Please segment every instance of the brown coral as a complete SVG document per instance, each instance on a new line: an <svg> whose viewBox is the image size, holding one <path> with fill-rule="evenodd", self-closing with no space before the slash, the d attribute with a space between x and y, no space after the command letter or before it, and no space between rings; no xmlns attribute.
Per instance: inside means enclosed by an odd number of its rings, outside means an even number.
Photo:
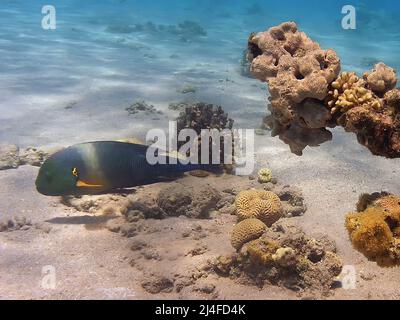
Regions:
<svg viewBox="0 0 400 320"><path fill-rule="evenodd" d="M271 105L276 116L281 124L287 125L296 118L296 111L294 106L301 103L308 98L323 100L328 92L328 86L338 75L340 71L340 61L333 49L323 50L317 43L312 41L305 33L298 31L297 26L294 22L287 22L263 32L250 35L248 48L249 48L248 58L251 63L251 72L257 78L268 83L270 94ZM323 105L320 112L325 112Z"/></svg>
<svg viewBox="0 0 400 320"><path fill-rule="evenodd" d="M239 193L236 198L235 203L237 214L240 220L251 218L255 218L260 220L264 222L267 226L270 226L280 218L282 217L283 211L282 204L278 196L274 193L269 191L261 190L247 190Z"/></svg>
<svg viewBox="0 0 400 320"><path fill-rule="evenodd" d="M263 32L250 34L248 45L248 58L251 63L251 72L255 77L268 84L270 95L270 108L272 120L267 120L267 124L272 130L272 136L278 135L281 140L290 145L291 151L298 155L302 155L302 150L307 146L316 146L331 139L331 135L327 127L343 126L346 131L355 133L359 142L370 150L372 154L392 158L400 157L400 89L395 89L397 81L396 71L383 63L376 64L373 70L366 72L361 79L353 72L345 72L340 75L340 60L333 50L323 50L304 33L298 31L295 22L287 22Z"/></svg>
<svg viewBox="0 0 400 320"><path fill-rule="evenodd" d="M400 265L400 196L388 195L382 192L381 196L377 194L361 196L359 203L357 207L361 209L367 205L365 210L353 213L349 213L346 218L346 227L349 233L350 238L355 248L366 256L369 260L377 262L378 265L385 267Z"/></svg>
<svg viewBox="0 0 400 320"><path fill-rule="evenodd" d="M247 219L240 222L234 227L231 233L231 243L234 248L238 250L246 243L250 241L258 238L262 235L266 228L266 225L262 221L252 218L254 219Z"/></svg>
<svg viewBox="0 0 400 320"><path fill-rule="evenodd" d="M394 69L388 67L382 63L378 63L372 71L365 74L363 78L359 78L354 72L345 72L340 75L337 80L332 83L325 101L333 116L334 125L340 125L344 127L346 131L356 133L359 142L368 148L373 154L392 158L400 156L400 123L399 118L400 94L399 89L393 89L397 81L396 75Z"/></svg>
<svg viewBox="0 0 400 320"><path fill-rule="evenodd" d="M364 78L368 85L371 90L377 93L384 93L395 88L397 83L397 79L396 72L393 68L387 66L381 62L376 64L373 70L364 74Z"/></svg>

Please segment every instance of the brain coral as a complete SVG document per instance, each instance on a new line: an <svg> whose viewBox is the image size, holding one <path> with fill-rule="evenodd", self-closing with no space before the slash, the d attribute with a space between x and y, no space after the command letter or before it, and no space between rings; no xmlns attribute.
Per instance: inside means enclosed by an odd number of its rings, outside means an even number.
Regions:
<svg viewBox="0 0 400 320"><path fill-rule="evenodd" d="M346 227L349 233L350 238L355 248L366 256L370 260L377 262L378 265L385 267L400 265L400 197L392 195L383 195L371 201L365 210L348 214L346 218ZM365 203L366 195L363 195L359 201ZM358 208L362 208L363 205L359 203Z"/></svg>
<svg viewBox="0 0 400 320"><path fill-rule="evenodd" d="M233 228L231 235L231 243L234 248L238 250L246 243L250 241L258 238L262 235L266 228L266 225L262 221L252 218L254 219L247 219L240 222Z"/></svg>
<svg viewBox="0 0 400 320"><path fill-rule="evenodd" d="M235 203L237 214L240 220L251 218L256 218L264 222L268 226L270 226L282 217L283 213L283 209L282 204L278 196L274 193L269 191L261 190L247 190L239 193L236 198Z"/></svg>
<svg viewBox="0 0 400 320"><path fill-rule="evenodd" d="M317 43L312 41L305 33L298 31L296 23L292 22L287 22L263 32L250 34L248 46L248 59L251 63L251 72L258 79L268 83L272 108L279 122L284 125L289 124L296 116L296 112L293 107L308 98L323 100L328 92L328 85L335 80L340 71L340 60L333 50L323 50Z"/></svg>

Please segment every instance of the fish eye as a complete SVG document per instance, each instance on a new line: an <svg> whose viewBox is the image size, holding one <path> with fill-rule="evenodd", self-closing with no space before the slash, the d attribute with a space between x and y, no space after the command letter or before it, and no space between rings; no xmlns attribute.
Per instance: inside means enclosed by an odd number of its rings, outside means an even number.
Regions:
<svg viewBox="0 0 400 320"><path fill-rule="evenodd" d="M71 171L73 176L78 177L78 171L76 167L73 167Z"/></svg>

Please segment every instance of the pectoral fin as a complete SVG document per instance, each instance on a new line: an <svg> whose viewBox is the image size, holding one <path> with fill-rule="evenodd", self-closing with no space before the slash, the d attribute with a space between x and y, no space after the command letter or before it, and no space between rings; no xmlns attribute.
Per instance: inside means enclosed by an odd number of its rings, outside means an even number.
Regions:
<svg viewBox="0 0 400 320"><path fill-rule="evenodd" d="M79 187L103 187L103 185L99 184L93 184L85 182L81 180L79 180L76 182L76 186Z"/></svg>

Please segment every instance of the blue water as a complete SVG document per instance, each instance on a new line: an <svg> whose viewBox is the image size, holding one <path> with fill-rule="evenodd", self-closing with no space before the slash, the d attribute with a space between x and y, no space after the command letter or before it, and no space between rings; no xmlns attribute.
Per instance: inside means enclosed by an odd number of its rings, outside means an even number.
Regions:
<svg viewBox="0 0 400 320"><path fill-rule="evenodd" d="M169 102L191 99L223 105L240 126L257 127L265 111L266 89L261 83L241 75L239 63L250 32L263 30L285 21L293 20L324 48L333 47L341 57L343 69L362 73L380 61L400 70L400 26L398 22L400 7L399 1L351 1L357 10L357 30L344 30L341 26L342 8L348 1L297 1L181 0L165 1L119 0L95 1L61 0L44 3L40 1L2 1L0 11L0 96L0 139L24 145L41 145L62 142L68 143L97 138L112 138L122 135L130 135L154 125L141 118L133 127L130 119L126 119L124 107L135 99L144 99L164 110L167 117L174 117L166 108ZM150 22L156 25L176 25L186 20L197 22L208 35L185 39L161 32L108 32L110 27L126 28ZM56 12L57 30L43 30L41 26L42 14L41 9L44 4L54 5ZM193 96L177 94L177 89L188 83L196 87L196 92ZM69 105L75 105L72 109L64 108Z"/></svg>

